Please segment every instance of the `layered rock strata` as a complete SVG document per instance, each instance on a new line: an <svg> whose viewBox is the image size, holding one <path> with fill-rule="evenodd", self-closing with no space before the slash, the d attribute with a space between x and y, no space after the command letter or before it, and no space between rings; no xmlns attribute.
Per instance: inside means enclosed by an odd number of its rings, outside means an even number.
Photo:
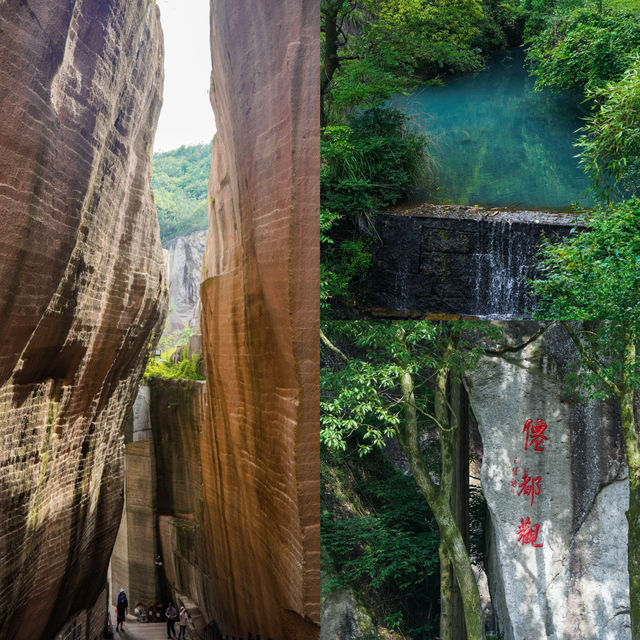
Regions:
<svg viewBox="0 0 640 640"><path fill-rule="evenodd" d="M151 334L158 332L165 311L164 274L158 229L150 189L150 154L162 87L162 40L157 7L151 0L63 0L0 3L0 318L0 558L0 638L52 638L76 612L91 609L104 587L108 559L118 527L122 505L122 425L135 396Z"/></svg>
<svg viewBox="0 0 640 640"><path fill-rule="evenodd" d="M214 145L210 182L210 222L201 289L203 344L212 427L205 447L212 452L201 464L204 487L204 536L215 563L211 570L213 617L226 635L244 637L251 631L276 640L315 638L319 633L319 349L318 345L319 183L319 82L316 64L319 56L319 5L316 1L269 0L212 1L212 99L218 131Z"/></svg>
<svg viewBox="0 0 640 640"><path fill-rule="evenodd" d="M470 401L482 435L483 453L481 480L491 519L488 570L493 606L498 618L501 637L507 640L630 640L627 558L627 534L628 480L618 418L613 405L595 402L570 404L562 380L569 363L577 361L576 351L562 327L545 328L534 322L504 323L504 344L493 346L466 379Z"/></svg>

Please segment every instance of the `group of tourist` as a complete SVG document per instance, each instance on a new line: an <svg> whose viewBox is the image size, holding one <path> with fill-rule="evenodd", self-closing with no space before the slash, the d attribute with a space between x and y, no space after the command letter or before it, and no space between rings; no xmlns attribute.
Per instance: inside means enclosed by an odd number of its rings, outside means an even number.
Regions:
<svg viewBox="0 0 640 640"><path fill-rule="evenodd" d="M181 606L179 614L171 601L164 613L167 624L167 638L186 638L186 632L187 622L189 615L185 607ZM120 589L117 600L116 613L117 620L116 631L124 631L123 627L128 607L128 600L124 589ZM179 616L179 633L176 637L175 628L175 623ZM138 605L135 610L138 611L139 607ZM149 621L153 620L152 616Z"/></svg>

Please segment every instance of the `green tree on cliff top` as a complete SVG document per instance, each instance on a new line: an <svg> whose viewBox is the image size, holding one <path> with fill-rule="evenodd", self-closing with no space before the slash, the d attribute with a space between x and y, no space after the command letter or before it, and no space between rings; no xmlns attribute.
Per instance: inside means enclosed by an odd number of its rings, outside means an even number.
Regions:
<svg viewBox="0 0 640 640"><path fill-rule="evenodd" d="M209 169L211 157L211 143L191 146L183 146L175 150L154 154L153 161L152 184L160 228L161 241L164 245L175 237L200 230L206 230L208 226L208 201L207 197Z"/></svg>

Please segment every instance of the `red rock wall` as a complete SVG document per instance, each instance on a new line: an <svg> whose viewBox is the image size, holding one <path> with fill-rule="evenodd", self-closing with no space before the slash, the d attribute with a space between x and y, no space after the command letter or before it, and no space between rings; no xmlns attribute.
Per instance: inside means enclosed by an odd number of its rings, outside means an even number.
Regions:
<svg viewBox="0 0 640 640"><path fill-rule="evenodd" d="M203 340L213 428L202 436L207 453L202 463L205 498L205 533L215 565L213 578L216 620L226 634L244 637L250 632L280 640L317 638L319 627L319 340L319 239L319 3L315 0L212 1L211 25L212 63L212 99L218 132L214 146L210 185L210 228L201 285Z"/></svg>
<svg viewBox="0 0 640 640"><path fill-rule="evenodd" d="M162 85L162 39L157 8L151 0L10 0L0 3L0 442L0 638L26 639L52 638L75 612L90 608L103 588L110 551L117 532L122 504L122 423L134 399L152 331L158 331L166 307L159 235L150 189L150 156Z"/></svg>

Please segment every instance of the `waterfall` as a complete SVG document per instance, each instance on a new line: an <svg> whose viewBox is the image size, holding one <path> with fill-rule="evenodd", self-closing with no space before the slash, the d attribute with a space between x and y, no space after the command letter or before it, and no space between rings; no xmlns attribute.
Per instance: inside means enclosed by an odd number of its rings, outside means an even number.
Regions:
<svg viewBox="0 0 640 640"><path fill-rule="evenodd" d="M529 294L529 283L537 274L537 251L543 233L554 241L566 237L573 226L579 223L573 215L530 211L508 212L471 207L422 205L413 215L382 214L375 226L381 241L375 253L364 296L363 309L376 309L379 315L395 316L423 314L445 314L466 315L495 319L529 318L533 302Z"/></svg>
<svg viewBox="0 0 640 640"><path fill-rule="evenodd" d="M478 251L473 255L472 268L475 280L471 314L477 316L498 319L509 319L526 317L532 305L532 300L528 293L528 281L536 276L536 250L540 240L540 229L537 225L525 224L508 220L502 220L495 222L488 222L480 225L479 242Z"/></svg>

